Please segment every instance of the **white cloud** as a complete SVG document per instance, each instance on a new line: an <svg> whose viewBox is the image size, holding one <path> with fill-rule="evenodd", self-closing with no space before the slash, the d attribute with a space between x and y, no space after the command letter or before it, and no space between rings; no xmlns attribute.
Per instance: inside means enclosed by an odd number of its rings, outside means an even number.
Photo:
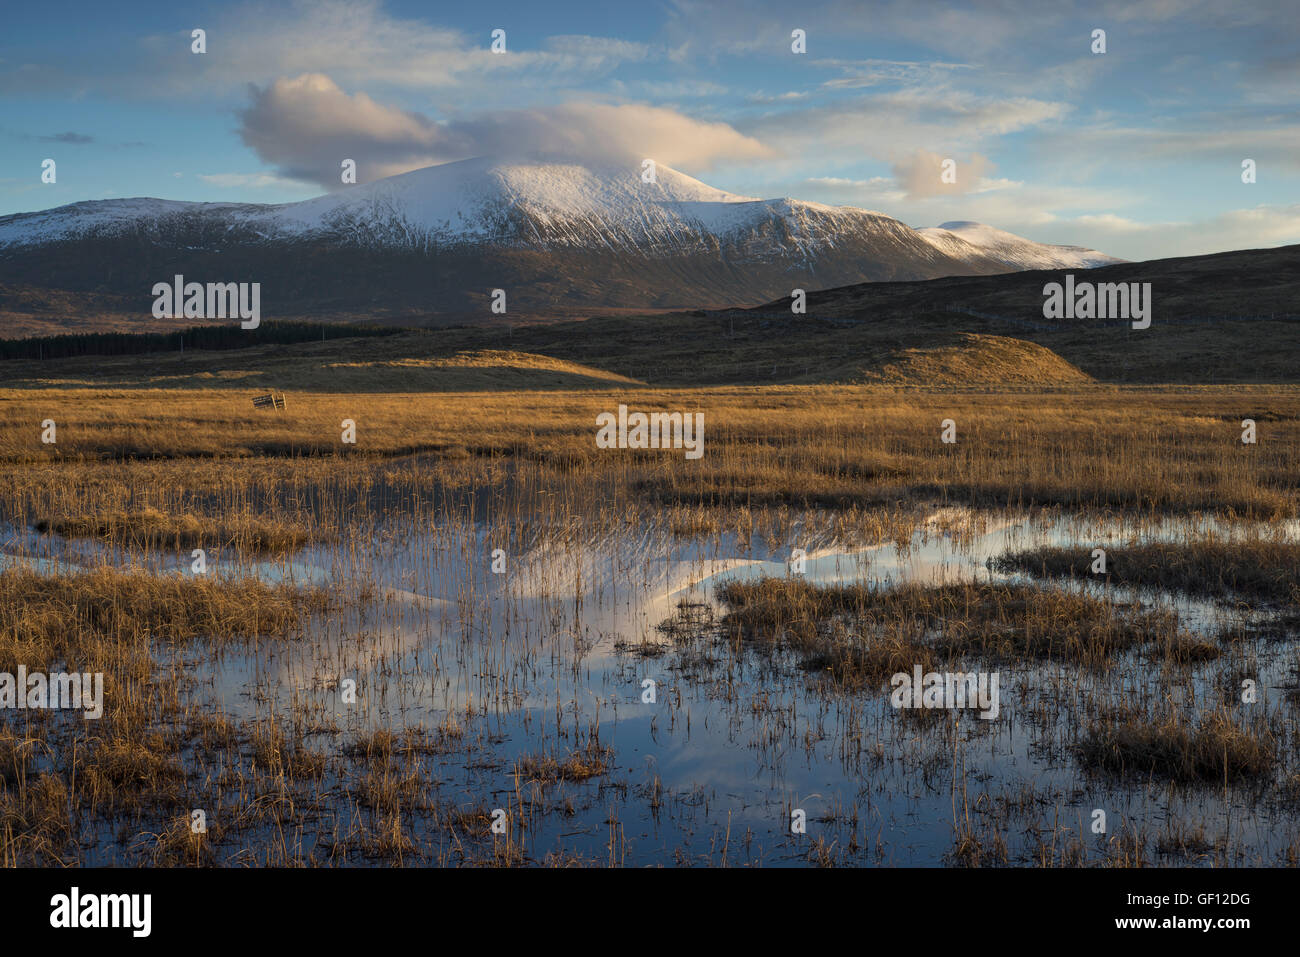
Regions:
<svg viewBox="0 0 1300 957"><path fill-rule="evenodd" d="M823 86L832 89L855 89L886 84L924 85L945 82L953 71L973 69L969 64L942 62L925 62L876 59L853 60L819 59L812 62L813 66L833 69L840 72L841 76L822 82Z"/></svg>
<svg viewBox="0 0 1300 957"><path fill-rule="evenodd" d="M277 76L326 72L351 88L427 91L473 88L477 97L492 93L504 99L530 89L567 87L604 77L622 65L668 55L666 50L626 39L564 34L543 39L538 49L525 46L526 33L484 18L482 31L469 32L387 12L381 0L294 0L218 5L203 20L209 42L205 55L191 53L190 25L141 38L130 50L112 46L80 58L52 57L41 62L0 68L0 92L52 91L122 95L145 98L188 96L214 97L237 92L247 83L267 83ZM507 53L491 53L491 30L497 26L507 29ZM436 5L427 14L437 16Z"/></svg>
<svg viewBox="0 0 1300 957"><path fill-rule="evenodd" d="M265 89L253 89L253 102L242 114L241 137L263 160L276 166L282 176L338 187L340 162L347 157L357 162L359 181L367 181L431 165L482 155L505 159L548 160L567 159L588 162L639 162L643 157L686 170L706 170L717 162L753 160L773 155L765 145L723 123L699 121L670 109L637 104L569 103L553 107L497 111L437 122L423 115L382 105L363 93L348 94L324 74L279 79Z"/></svg>
<svg viewBox="0 0 1300 957"><path fill-rule="evenodd" d="M1206 158L1225 162L1231 168L1238 168L1242 158L1267 159L1277 166L1292 169L1300 168L1300 126L1282 124L1277 116L1263 116L1255 120L1262 125L1248 125L1239 114L1223 113L1193 118L1178 129L1152 129L1131 127L1093 128L1065 131L1045 137L1040 146L1064 156L1078 155L1106 157L1120 156L1133 161Z"/></svg>
<svg viewBox="0 0 1300 957"><path fill-rule="evenodd" d="M803 91L789 91L779 94L768 94L760 91L747 95L747 102L764 104L800 101L808 98L809 94Z"/></svg>
<svg viewBox="0 0 1300 957"><path fill-rule="evenodd" d="M992 165L987 158L979 154L972 154L967 158L960 160L920 149L899 158L893 163L892 172L898 185L909 199L943 195L948 196L959 195L973 191L980 185L986 171L990 171ZM944 164L951 159L952 165L952 182L944 182Z"/></svg>
<svg viewBox="0 0 1300 957"><path fill-rule="evenodd" d="M1227 211L1206 219L1185 222L1143 223L1112 214L1080 216L1063 224L1079 237L1075 242L1100 248L1115 255L1136 260L1154 258L1151 250L1157 250L1160 258L1176 256L1199 255L1237 249L1263 248L1281 245L1300 243L1300 203L1287 206L1260 206Z"/></svg>
<svg viewBox="0 0 1300 957"><path fill-rule="evenodd" d="M1066 104L1027 97L982 96L965 90L927 89L900 90L801 109L772 112L742 125L743 130L767 142L790 142L790 153L807 151L814 143L818 156L865 157L891 162L918 149L970 152L992 138L1057 122L1072 109Z"/></svg>
<svg viewBox="0 0 1300 957"><path fill-rule="evenodd" d="M615 67L626 62L640 62L651 58L655 51L647 44L620 39L582 35L558 35L546 38L543 45L546 52L558 56L571 57L574 64L581 63L585 69L595 70Z"/></svg>
<svg viewBox="0 0 1300 957"><path fill-rule="evenodd" d="M865 179L855 179L843 177L813 177L804 181L799 190L799 195L806 198L819 200L838 205L852 205L870 209L880 208L893 209L907 198L905 192L899 189L895 180L891 177L878 176Z"/></svg>

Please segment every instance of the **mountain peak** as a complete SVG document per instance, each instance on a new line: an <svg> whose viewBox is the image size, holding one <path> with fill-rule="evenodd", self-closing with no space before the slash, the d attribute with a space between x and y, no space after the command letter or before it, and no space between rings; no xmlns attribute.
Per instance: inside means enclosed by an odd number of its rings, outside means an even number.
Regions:
<svg viewBox="0 0 1300 957"><path fill-rule="evenodd" d="M786 198L766 200L724 191L662 164L648 183L639 164L602 165L504 160L480 157L413 171L295 203L268 205L130 199L81 203L41 212L0 217L0 280L39 281L54 288L95 289L136 297L159 281L160 261L172 273L265 282L263 304L284 314L311 310L316 302L335 310L389 308L481 316L487 290L509 289L511 309L550 313L595 308L665 308L762 304L798 288L819 289L871 281L912 280L1062 266L1079 267L1113 261L1092 250L1044 245L974 222L954 222L920 231L882 213Z"/></svg>

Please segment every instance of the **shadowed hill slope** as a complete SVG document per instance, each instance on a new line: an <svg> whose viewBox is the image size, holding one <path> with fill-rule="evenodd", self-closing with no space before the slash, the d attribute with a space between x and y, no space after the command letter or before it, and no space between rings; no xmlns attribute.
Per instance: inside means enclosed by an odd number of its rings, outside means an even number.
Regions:
<svg viewBox="0 0 1300 957"><path fill-rule="evenodd" d="M0 363L0 384L17 386L123 384L183 387L294 388L328 391L444 391L518 388L575 389L604 387L619 382L671 387L800 383L872 383L901 386L1056 386L1096 382L1158 384L1295 383L1300 361L1300 246L1093 268L1079 277L1102 282L1151 282L1154 314L1150 328L1136 331L1127 323L1043 319L1043 284L1063 279L1061 270L909 283L865 284L809 294L807 315L792 315L787 300L756 309L609 316L520 326L508 320L435 330L409 330L393 336L214 351Z"/></svg>

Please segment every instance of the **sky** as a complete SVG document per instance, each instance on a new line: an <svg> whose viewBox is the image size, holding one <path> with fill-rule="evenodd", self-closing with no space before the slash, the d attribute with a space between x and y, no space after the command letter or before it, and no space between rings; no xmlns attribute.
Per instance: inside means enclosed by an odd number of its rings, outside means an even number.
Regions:
<svg viewBox="0 0 1300 957"><path fill-rule="evenodd" d="M731 192L764 198L786 197L879 210L916 227L972 219L1043 242L1083 245L1134 260L1300 243L1300 2L1168 0L929 2L709 2L493 3L309 0L278 3L69 3L7 4L0 42L0 216L87 200L145 196L194 201L289 203L341 188L340 161L355 159L358 182L482 154L513 160L639 164L649 157ZM45 159L56 161L56 182L41 182ZM205 31L206 53L193 53L193 30ZM1242 163L1255 163L1255 183L1243 182ZM941 178L944 160L953 160L954 183ZM504 53L491 50L496 30L504 31ZM1104 30L1105 52L1094 52L1096 30ZM802 31L805 52L795 52L794 31Z"/></svg>

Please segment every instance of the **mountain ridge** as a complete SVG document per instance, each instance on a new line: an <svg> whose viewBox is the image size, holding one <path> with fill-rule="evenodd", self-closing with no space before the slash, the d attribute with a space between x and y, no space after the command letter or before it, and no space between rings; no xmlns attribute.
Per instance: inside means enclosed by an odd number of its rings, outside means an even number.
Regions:
<svg viewBox="0 0 1300 957"><path fill-rule="evenodd" d="M283 315L389 312L447 318L488 317L491 289L507 290L510 311L528 314L614 308L656 309L759 304L799 288L818 289L860 282L991 274L1052 266L1084 268L1116 260L1094 250L1045 245L989 227L953 223L917 230L881 212L784 198L763 200L722 190L666 166L658 166L653 182L644 182L638 169L555 163L502 163L483 157L418 170L290 204L195 203L141 198L88 201L42 211L0 217L0 281L81 293L124 296L132 309L141 307L152 284L178 273L206 281L262 281L265 306Z"/></svg>

